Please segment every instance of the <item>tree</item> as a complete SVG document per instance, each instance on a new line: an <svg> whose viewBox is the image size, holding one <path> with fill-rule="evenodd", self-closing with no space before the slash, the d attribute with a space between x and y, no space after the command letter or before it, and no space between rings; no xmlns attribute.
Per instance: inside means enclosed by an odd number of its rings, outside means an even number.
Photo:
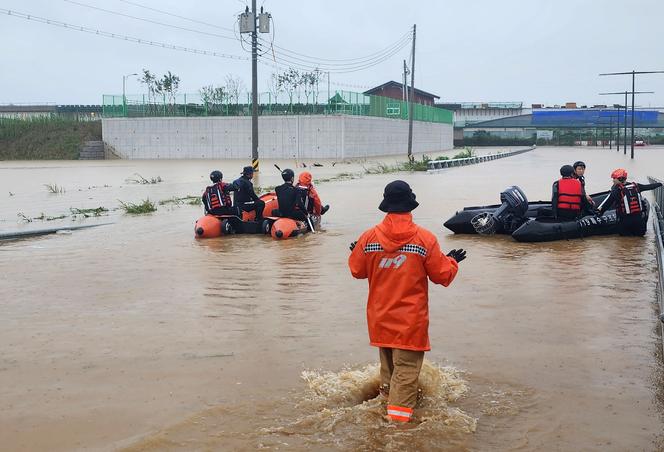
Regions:
<svg viewBox="0 0 664 452"><path fill-rule="evenodd" d="M238 105L241 92L245 91L243 81L238 77L230 74L226 76L225 83L225 91L230 101Z"/></svg>
<svg viewBox="0 0 664 452"><path fill-rule="evenodd" d="M148 70L144 68L142 71L143 75L140 81L142 84L146 85L148 92L148 103L152 103L152 99L155 93L155 85L156 77Z"/></svg>
<svg viewBox="0 0 664 452"><path fill-rule="evenodd" d="M289 101L292 112L293 96L299 86L301 82L302 78L299 72L293 68L289 68L289 70L277 76L277 85L279 89L286 91L289 97Z"/></svg>
<svg viewBox="0 0 664 452"><path fill-rule="evenodd" d="M171 73L171 71L167 71L169 72L163 76L160 82L160 87L163 92L168 95L169 103L174 106L176 96L179 88L180 78L176 75Z"/></svg>
<svg viewBox="0 0 664 452"><path fill-rule="evenodd" d="M309 101L309 97L312 93L314 96L313 101L315 104L317 100L318 90L318 83L320 79L322 74L320 70L317 67L314 71L302 73L300 77L300 85L304 87L305 96L307 105Z"/></svg>

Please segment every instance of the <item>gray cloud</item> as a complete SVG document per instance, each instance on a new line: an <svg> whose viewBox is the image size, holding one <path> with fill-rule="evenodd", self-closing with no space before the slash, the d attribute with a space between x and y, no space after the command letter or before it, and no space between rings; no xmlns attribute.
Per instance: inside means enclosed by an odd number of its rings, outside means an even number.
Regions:
<svg viewBox="0 0 664 452"><path fill-rule="evenodd" d="M598 77L599 72L664 69L662 54L664 3L654 0L617 1L562 0L552 1L513 0L439 1L271 1L259 1L274 17L275 44L304 54L333 59L365 56L386 47L417 22L416 86L441 96L444 101L514 101L556 103L575 101L581 104L620 102L620 98L599 97L598 92L631 89L629 77ZM3 63L0 73L0 102L100 103L102 94L121 93L123 75L147 68L159 75L169 70L181 76L181 92L195 93L203 84L222 84L227 73L239 75L250 86L251 63L178 52L120 41L15 18L0 14L3 42L0 53ZM89 9L60 0L5 0L0 7L115 33L247 57L238 42L165 27ZM245 8L245 1L216 1L134 0L145 5L232 29L237 14ZM332 88L357 90L335 84L374 86L390 79L400 80L403 59L410 55L409 46L389 60L366 71L332 75ZM119 0L76 0L94 6L208 32L227 35L231 33L135 7ZM656 91L655 95L643 96L637 104L664 106L664 74L638 77L636 89ZM273 69L259 65L259 91L267 91L267 79ZM128 81L127 93L143 93L143 87L133 78Z"/></svg>

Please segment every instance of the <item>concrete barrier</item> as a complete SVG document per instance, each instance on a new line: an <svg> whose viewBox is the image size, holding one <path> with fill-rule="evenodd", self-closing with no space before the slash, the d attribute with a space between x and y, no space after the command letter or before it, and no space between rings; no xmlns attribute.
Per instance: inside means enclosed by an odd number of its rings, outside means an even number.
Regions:
<svg viewBox="0 0 664 452"><path fill-rule="evenodd" d="M292 115L288 116L259 116L259 154L261 158L286 159L320 158L339 159L350 159L405 154L407 149L408 121L388 118L342 115ZM183 159L210 158L227 159L251 158L251 117L165 117L161 118L103 118L102 123L102 134L104 142L122 159ZM449 124L414 121L413 152L420 153L448 150L452 148L453 126Z"/></svg>
<svg viewBox="0 0 664 452"><path fill-rule="evenodd" d="M463 166L485 162L521 154L535 149L535 146L529 148L511 151L501 152L493 154L463 158L442 160L433 160L428 162L428 172L435 172L452 167Z"/></svg>

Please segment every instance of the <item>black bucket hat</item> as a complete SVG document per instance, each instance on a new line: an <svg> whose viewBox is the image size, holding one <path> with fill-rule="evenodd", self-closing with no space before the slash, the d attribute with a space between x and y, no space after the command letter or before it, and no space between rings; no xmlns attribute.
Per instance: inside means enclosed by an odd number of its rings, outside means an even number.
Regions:
<svg viewBox="0 0 664 452"><path fill-rule="evenodd" d="M380 210L387 213L410 212L420 205L416 200L416 196L412 191L410 185L401 179L388 183L384 190L383 199L379 206Z"/></svg>
<svg viewBox="0 0 664 452"><path fill-rule="evenodd" d="M255 173L254 172L254 170L252 166L245 166L243 169L241 174L243 175L247 175Z"/></svg>

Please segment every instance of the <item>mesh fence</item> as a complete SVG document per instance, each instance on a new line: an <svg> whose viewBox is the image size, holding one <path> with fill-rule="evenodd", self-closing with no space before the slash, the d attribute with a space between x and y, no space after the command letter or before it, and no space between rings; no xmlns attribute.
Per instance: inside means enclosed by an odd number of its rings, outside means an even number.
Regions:
<svg viewBox="0 0 664 452"><path fill-rule="evenodd" d="M252 108L251 97L247 92L236 96L227 95L219 98L197 94L179 94L170 96L165 94L151 95L103 95L103 117L147 117L182 116L186 117L209 116L250 116ZM346 91L336 91L331 97L325 96L322 100L319 92L304 93L298 92L260 93L258 97L258 115L284 115L303 114L312 115L339 114L380 117L399 119L408 119L408 104L401 100ZM413 104L413 119L419 121L453 124L453 113L447 110L420 104Z"/></svg>

